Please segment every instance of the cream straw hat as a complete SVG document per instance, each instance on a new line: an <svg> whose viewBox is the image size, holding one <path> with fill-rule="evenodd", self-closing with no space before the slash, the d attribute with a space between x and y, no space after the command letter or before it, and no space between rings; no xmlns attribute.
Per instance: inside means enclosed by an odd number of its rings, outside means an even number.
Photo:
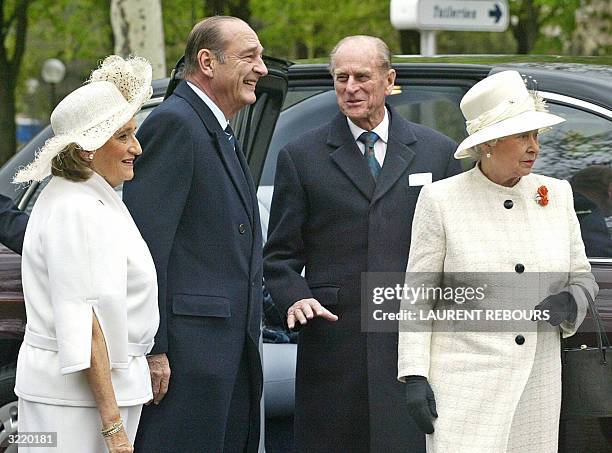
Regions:
<svg viewBox="0 0 612 453"><path fill-rule="evenodd" d="M51 115L51 125L55 136L47 140L31 163L17 172L13 180L14 183L25 183L42 180L51 174L51 160L70 144L74 143L84 150L95 151L107 142L116 131L131 119L152 94L151 82L153 70L146 59L136 57L125 60L115 54L106 58L97 70L93 71L88 83L69 94L56 106Z"/></svg>
<svg viewBox="0 0 612 453"><path fill-rule="evenodd" d="M544 100L534 92L528 91L521 76L517 71L510 70L494 74L478 82L465 94L460 103L460 107L466 120L466 128L469 135L459 146L454 155L458 159L470 157L470 149L479 144L498 138L529 131L546 128L565 121L562 117L548 113Z"/></svg>

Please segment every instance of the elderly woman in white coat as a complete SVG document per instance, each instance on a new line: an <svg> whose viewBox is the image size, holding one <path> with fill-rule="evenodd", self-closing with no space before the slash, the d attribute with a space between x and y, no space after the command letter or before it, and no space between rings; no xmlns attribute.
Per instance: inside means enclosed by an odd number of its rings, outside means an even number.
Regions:
<svg viewBox="0 0 612 453"><path fill-rule="evenodd" d="M55 136L47 141L31 164L17 173L14 182L21 183L42 180L53 174L34 206L25 234L22 263L22 276L27 318L26 332L18 359L15 391L19 398L19 432L57 432L57 445L55 449L46 444L32 445L34 452L41 446L49 447L44 451L73 452L131 452L142 405L152 399L151 380L145 354L152 348L154 335L158 326L157 289L155 268L149 251L130 215L114 188L133 177L133 160L142 152L135 135L136 124L134 115L151 95L151 67L145 59L134 58L127 61L112 55L93 73L89 82L64 98L52 112L51 123ZM26 446L19 451L30 451Z"/></svg>
<svg viewBox="0 0 612 453"><path fill-rule="evenodd" d="M400 324L397 378L406 383L406 395L412 416L426 434L427 453L556 453L561 396L560 336L573 335L584 318L587 305L585 290L595 297L598 288L591 274L574 209L571 189L568 182L530 173L539 153L538 130L552 126L565 120L547 112L543 100L528 90L518 72L506 71L491 76L478 83L467 92L460 105L467 122L469 137L459 145L455 158L475 157L477 165L467 172L423 187L416 207L408 265L407 284L426 281L428 285L451 285L462 279L471 279L483 288L490 307L537 309L518 311L539 317L504 328L475 331L476 321L464 330L456 322L450 330L440 319L424 316ZM440 301L418 297L402 303L404 307L432 310Z"/></svg>

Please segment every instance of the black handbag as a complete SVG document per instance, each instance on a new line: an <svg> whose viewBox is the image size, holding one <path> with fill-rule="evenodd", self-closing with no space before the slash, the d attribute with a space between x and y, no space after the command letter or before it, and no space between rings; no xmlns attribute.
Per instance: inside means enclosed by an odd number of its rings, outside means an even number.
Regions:
<svg viewBox="0 0 612 453"><path fill-rule="evenodd" d="M584 344L580 347L563 347L562 354L562 405L561 418L588 417L612 417L612 349L607 334L603 328L600 315L589 292L585 290L594 325L596 331L597 347L588 347Z"/></svg>

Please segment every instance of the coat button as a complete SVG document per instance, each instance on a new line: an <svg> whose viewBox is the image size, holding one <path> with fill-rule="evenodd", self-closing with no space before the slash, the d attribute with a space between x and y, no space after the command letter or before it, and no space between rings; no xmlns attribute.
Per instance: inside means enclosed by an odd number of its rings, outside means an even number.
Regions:
<svg viewBox="0 0 612 453"><path fill-rule="evenodd" d="M523 264L520 263L515 265L515 271L520 274L524 272L525 268Z"/></svg>
<svg viewBox="0 0 612 453"><path fill-rule="evenodd" d="M515 341L517 345L523 345L525 343L525 339L524 336L520 335L518 335L515 337Z"/></svg>
<svg viewBox="0 0 612 453"><path fill-rule="evenodd" d="M511 209L513 206L513 201L511 200L505 200L504 203L504 207L507 209Z"/></svg>
<svg viewBox="0 0 612 453"><path fill-rule="evenodd" d="M244 224L240 224L238 229L240 234L244 234L246 231L246 225Z"/></svg>

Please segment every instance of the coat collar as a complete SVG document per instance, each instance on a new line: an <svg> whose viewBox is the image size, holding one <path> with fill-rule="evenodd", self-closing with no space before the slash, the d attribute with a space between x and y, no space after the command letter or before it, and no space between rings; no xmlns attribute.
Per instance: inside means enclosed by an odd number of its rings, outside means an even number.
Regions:
<svg viewBox="0 0 612 453"><path fill-rule="evenodd" d="M252 201L248 201L251 197L247 187L245 187L245 183L250 177L246 174L249 170L245 159L240 159L237 154L240 149L235 136L236 150L234 150L228 141L224 130L211 110L206 104L185 81L181 81L174 91L173 94L185 100L193 109L199 117L204 126L215 143L217 151L249 217L250 222L253 224L254 220L253 207ZM236 155L239 165L236 165L234 154Z"/></svg>
<svg viewBox="0 0 612 453"><path fill-rule="evenodd" d="M408 146L417 142L417 138L411 129L410 124L405 120L390 106L386 105L390 115L389 136L384 164L376 182L374 181L351 133L345 116L339 112L330 124L327 140L327 144L333 148L331 155L332 159L365 197L373 203L382 197L397 181L408 168L416 153Z"/></svg>

